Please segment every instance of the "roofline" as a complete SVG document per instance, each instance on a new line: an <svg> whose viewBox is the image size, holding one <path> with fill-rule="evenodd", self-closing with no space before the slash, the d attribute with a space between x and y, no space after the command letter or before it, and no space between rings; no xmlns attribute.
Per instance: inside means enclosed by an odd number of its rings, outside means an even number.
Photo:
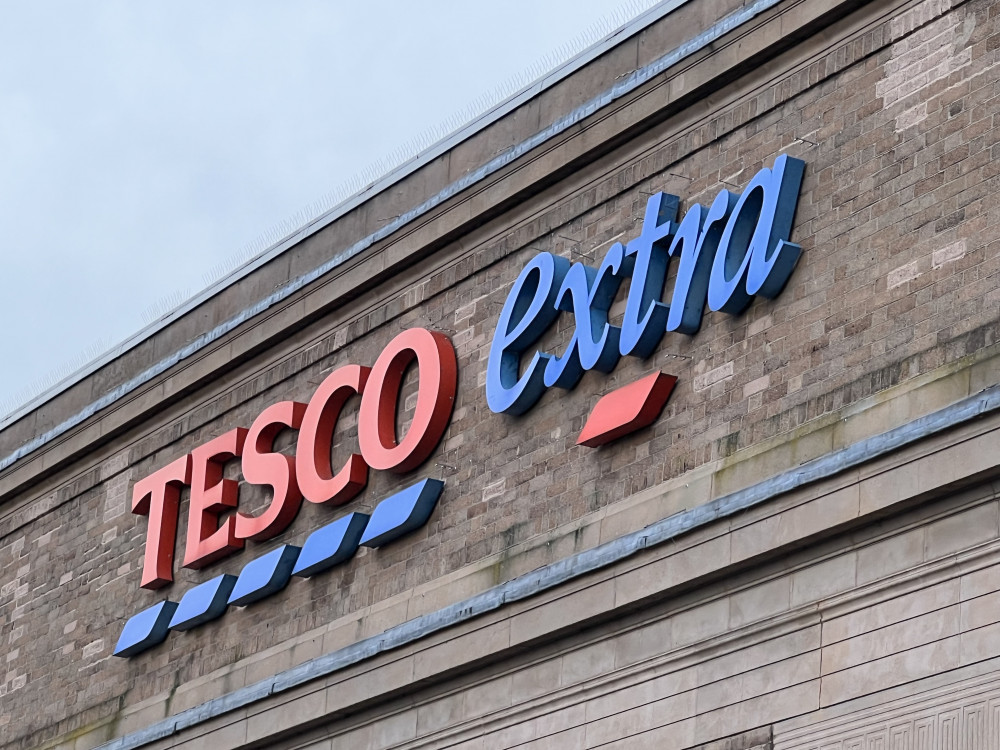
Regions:
<svg viewBox="0 0 1000 750"><path fill-rule="evenodd" d="M625 39L642 30L690 0L664 0L608 35L429 147L410 158L361 190L353 194L221 277L170 311L5 415L0 420L0 431L9 426L125 353L140 345L173 322L291 248L418 170L461 143L488 127L536 96L596 59Z"/></svg>
<svg viewBox="0 0 1000 750"><path fill-rule="evenodd" d="M449 185L419 205L401 215L312 270L293 279L263 299L216 326L90 404L66 420L35 437L0 460L0 472L45 445L231 331L428 212L441 203L490 176L513 161L634 90L673 65L707 47L723 35L778 4L781 0L755 0L722 18L706 30L644 66L617 80L610 88L581 105L532 136L505 151ZM459 131L425 151L380 180L275 244L272 248L231 272L206 290L69 377L0 422L0 430L31 411L221 291L386 188L497 119L681 5L689 0L665 0L579 55L495 107Z"/></svg>

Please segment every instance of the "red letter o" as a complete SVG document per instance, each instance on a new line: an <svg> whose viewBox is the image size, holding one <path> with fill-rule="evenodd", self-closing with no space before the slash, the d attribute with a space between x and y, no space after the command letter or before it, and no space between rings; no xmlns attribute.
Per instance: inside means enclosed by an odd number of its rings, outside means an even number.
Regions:
<svg viewBox="0 0 1000 750"><path fill-rule="evenodd" d="M370 468L401 473L414 469L427 459L443 435L453 408L457 381L457 360L455 350L446 336L420 327L403 331L391 341L375 362L364 391L359 410L359 440L361 453ZM400 386L406 368L415 358L419 369L418 395L413 420L403 440L397 443L395 431L396 412Z"/></svg>

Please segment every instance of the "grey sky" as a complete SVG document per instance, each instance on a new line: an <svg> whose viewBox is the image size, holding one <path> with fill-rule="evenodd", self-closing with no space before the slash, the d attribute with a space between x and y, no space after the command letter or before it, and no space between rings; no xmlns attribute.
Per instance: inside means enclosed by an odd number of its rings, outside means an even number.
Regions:
<svg viewBox="0 0 1000 750"><path fill-rule="evenodd" d="M145 2L7 2L0 32L0 230L5 323L0 330L0 408L27 395L33 384L73 362L96 343L113 344L144 326L143 313L162 298L202 289L206 272L303 207L335 189L364 168L576 38L625 5L630 12L653 5L652 0L505 0L501 2L262 2L249 0Z"/></svg>

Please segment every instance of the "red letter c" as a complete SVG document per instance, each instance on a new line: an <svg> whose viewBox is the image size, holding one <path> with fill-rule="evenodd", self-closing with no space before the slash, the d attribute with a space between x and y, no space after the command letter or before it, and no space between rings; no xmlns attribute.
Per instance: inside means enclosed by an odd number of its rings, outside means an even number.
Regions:
<svg viewBox="0 0 1000 750"><path fill-rule="evenodd" d="M311 502L338 506L347 502L361 491L367 483L368 466L360 454L352 454L342 468L334 476L330 457L334 431L343 406L351 396L363 393L371 369L356 365L347 365L337 369L325 378L309 402L302 420L296 451L296 478L303 495Z"/></svg>

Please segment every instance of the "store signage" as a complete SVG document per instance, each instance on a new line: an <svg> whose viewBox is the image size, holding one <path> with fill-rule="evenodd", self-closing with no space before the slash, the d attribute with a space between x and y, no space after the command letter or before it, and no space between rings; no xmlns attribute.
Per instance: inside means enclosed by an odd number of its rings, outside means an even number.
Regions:
<svg viewBox="0 0 1000 750"><path fill-rule="evenodd" d="M733 315L742 313L756 294L773 299L783 288L799 257L800 247L789 240L805 162L782 154L771 168L762 168L739 195L722 189L708 209L694 203L678 223L679 198L660 192L649 198L639 236L625 244L613 243L597 268L544 252L538 254L524 267L508 295L497 324L487 364L486 391L488 405L494 413L523 414L532 407L549 387L574 388L586 370L612 371L621 356L649 357L666 332L697 333L705 307ZM558 355L539 351L535 345L563 311L573 314L575 328L567 347ZM630 278L624 315L620 327L609 323L609 309L624 279ZM668 305L662 299L670 260L678 259L674 292ZM643 394L670 392L652 382Z"/></svg>
<svg viewBox="0 0 1000 750"><path fill-rule="evenodd" d="M649 197L639 237L612 245L597 268L541 252L523 268L507 297L491 344L486 375L487 403L494 413L520 414L529 410L549 387L574 388L586 370L612 371L621 356L650 357L665 332L697 333L705 307L733 315L743 312L756 294L774 299L785 285L801 252L789 239L805 163L784 154L754 176L741 195L722 189L708 209L694 203L678 222L679 198L661 192ZM183 566L199 570L244 547L245 540L270 540L290 526L304 500L339 507L365 488L369 469L406 473L424 463L444 435L453 407L457 381L457 358L452 343L443 334L416 327L398 335L371 366L342 365L325 378L308 403L284 401L265 408L248 428L236 428L202 445L134 484L132 512L149 516L141 586L154 590L171 583L181 487L191 488ZM129 657L163 641L170 630L188 630L218 617L230 605L245 606L284 588L291 575L310 576L349 559L360 545L379 547L426 523L444 486L440 480L424 479L380 501L370 515L354 512L312 532L301 549L285 544L245 564L239 576L221 575L188 590L178 602L162 601L127 620L114 654ZM677 378L657 371L600 398L579 436L578 444L598 447L655 421L670 395ZM330 459L334 432L346 400L359 394L358 451L335 472ZM239 510L239 483L223 476L224 463L239 457L245 483L271 487L272 500L261 514L251 515ZM394 425L404 370L416 360L420 379L413 421L400 441ZM536 344L563 311L572 314L575 326L570 341L559 355L539 351ZM274 439L284 429L299 430L294 457L273 451ZM629 285L621 326L609 322L609 308L626 278ZM662 302L670 261L677 258L676 280L669 304Z"/></svg>
<svg viewBox="0 0 1000 750"><path fill-rule="evenodd" d="M132 512L149 517L141 587L157 589L173 581L173 560L181 486L190 486L188 529L183 565L198 570L242 548L246 539L268 540L285 530L298 513L302 500L338 507L356 496L366 486L369 468L405 473L422 464L442 437L452 411L457 381L457 363L453 345L443 334L415 327L400 334L388 345L371 368L350 364L341 366L324 379L308 403L282 401L264 409L248 429L236 428L206 443L134 484ZM351 455L338 471L332 471L330 456L337 420L348 397L361 394L358 422L359 453ZM261 515L253 516L238 510L220 521L220 513L238 507L238 482L222 477L224 463L240 457L243 477L250 484L271 487L273 498ZM413 420L404 438L397 442L395 425L398 395L404 371L413 360L418 363L419 383ZM272 451L275 438L285 428L299 431L294 458Z"/></svg>
<svg viewBox="0 0 1000 750"><path fill-rule="evenodd" d="M246 539L267 540L283 532L295 518L303 500L333 506L344 505L366 486L369 469L406 473L422 464L439 443L452 413L457 383L457 356L449 339L440 333L414 327L393 339L370 368L349 363L336 369L323 380L308 403L284 401L265 408L248 429L237 428L218 436L134 484L132 511L149 517L141 586L155 590L171 583L181 487L189 486L188 530L183 565L198 570L242 548ZM246 606L282 589L293 575L311 577L351 558L360 545L378 548L422 526L428 520L443 489L443 481L427 478L379 501L370 515L355 511L310 533L301 549L286 544L246 563L238 576L223 574L186 591L180 601L162 601L127 620L113 653L118 656L133 656L163 641L170 630L185 631L219 617L229 605ZM348 398L359 394L358 433L359 453L352 454L335 473L331 465L331 447L339 416ZM222 475L225 462L239 457L245 483L270 487L272 498L266 509L257 516L238 510L239 483ZM396 419L399 394L406 369L415 361L419 377L412 421L402 439L397 439ZM274 438L284 429L298 430L295 455L289 456L273 451ZM223 510L237 511L220 519Z"/></svg>

